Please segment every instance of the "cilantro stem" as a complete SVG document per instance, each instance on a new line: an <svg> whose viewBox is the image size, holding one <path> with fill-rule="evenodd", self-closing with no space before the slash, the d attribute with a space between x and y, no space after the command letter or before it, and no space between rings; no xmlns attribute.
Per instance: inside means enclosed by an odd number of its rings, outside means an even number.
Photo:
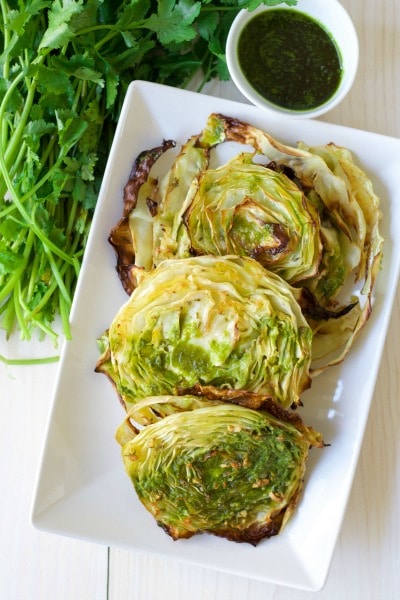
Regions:
<svg viewBox="0 0 400 600"><path fill-rule="evenodd" d="M5 154L5 163L8 167L14 160L19 151L23 136L23 134L32 105L36 88L36 84L34 81L29 85L27 81L28 92L24 104L24 108L19 120L18 124L9 140ZM0 119L2 119L6 103L2 104L2 110L0 114ZM25 76L23 72L20 72L24 79ZM15 81L19 78L17 77Z"/></svg>
<svg viewBox="0 0 400 600"><path fill-rule="evenodd" d="M4 356L0 354L0 362L6 365L10 366L19 365L23 366L24 365L41 365L51 363L58 362L60 357L58 356L53 356L40 358L36 358L22 359L21 358L15 359L11 359Z"/></svg>
<svg viewBox="0 0 400 600"><path fill-rule="evenodd" d="M58 338L58 334L50 327L45 324L42 320L38 319L34 319L33 322L39 330L41 330L45 336L47 336L54 341L53 342L53 343L55 347L57 346Z"/></svg>
<svg viewBox="0 0 400 600"><path fill-rule="evenodd" d="M21 71L15 78L10 85L7 90L0 105L0 121L2 128L7 125L7 120L4 115L5 109L12 95L19 84L24 78L24 73Z"/></svg>
<svg viewBox="0 0 400 600"><path fill-rule="evenodd" d="M38 254L35 253L32 264L28 286L27 285L26 299L28 303L32 300L37 279L39 267L39 263L40 259Z"/></svg>
<svg viewBox="0 0 400 600"><path fill-rule="evenodd" d="M2 325L6 332L6 339L9 339L14 328L15 320L15 305L13 300L5 305L5 309L3 319Z"/></svg>
<svg viewBox="0 0 400 600"><path fill-rule="evenodd" d="M29 340L31 337L21 310L23 305L22 299L21 288L21 280L19 280L14 290L14 299L15 313L17 321L21 331L21 338L24 339Z"/></svg>
<svg viewBox="0 0 400 600"><path fill-rule="evenodd" d="M60 294L59 303L59 308L65 339L69 340L72 338L69 320L70 305L66 302L64 297Z"/></svg>
<svg viewBox="0 0 400 600"><path fill-rule="evenodd" d="M53 282L49 285L47 290L45 294L41 298L40 302L29 312L25 316L26 319L29 320L33 319L35 315L41 312L41 311L46 305L49 300L57 289L57 282L54 277ZM69 267L67 264L64 264L59 271L61 277L63 277ZM33 284L30 285L32 290Z"/></svg>
<svg viewBox="0 0 400 600"><path fill-rule="evenodd" d="M78 207L78 199L74 198L70 207L69 208L68 221L67 219L66 229L65 233L68 238L71 234L72 229L74 225L75 220Z"/></svg>
<svg viewBox="0 0 400 600"><path fill-rule="evenodd" d="M57 347L58 343L58 334L50 327L40 319L35 319L32 321L41 332L46 336L53 340L54 347Z"/></svg>
<svg viewBox="0 0 400 600"><path fill-rule="evenodd" d="M8 10L6 5L5 0L0 0L0 4L3 18L4 25L4 33L3 31L4 42L3 46L5 50L9 46L10 42L10 30L6 27L7 21L8 23L7 14ZM9 61L8 56L3 64L3 78L8 81L9 78Z"/></svg>
<svg viewBox="0 0 400 600"><path fill-rule="evenodd" d="M16 238L11 246L11 248L13 251L17 251L18 249L22 244L22 243L26 236L26 232L25 230L21 230L18 234Z"/></svg>
<svg viewBox="0 0 400 600"><path fill-rule="evenodd" d="M52 272L56 280L61 293L66 303L70 306L72 301L68 291L61 276L60 272L54 259L48 247L44 244L43 248L48 260L51 267Z"/></svg>

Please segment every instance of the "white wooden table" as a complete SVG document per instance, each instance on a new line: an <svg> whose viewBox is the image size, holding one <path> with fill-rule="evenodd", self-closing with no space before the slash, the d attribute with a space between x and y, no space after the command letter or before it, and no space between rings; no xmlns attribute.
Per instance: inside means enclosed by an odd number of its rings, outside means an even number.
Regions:
<svg viewBox="0 0 400 600"><path fill-rule="evenodd" d="M398 292L355 480L327 582L322 591L308 593L189 566L146 555L109 548L36 531L30 526L29 513L34 483L57 366L53 364L33 367L0 366L0 600L126 600L301 600L314 598L320 600L393 600L400 597L400 371L399 363L400 296ZM400 138L400 0L342 0L354 20L360 42L360 66L354 88L340 106L323 118L328 121ZM8 342L0 336L0 353L10 356L44 354L47 347L42 343L25 345L15 340ZM213 91L231 97L232 87L224 86Z"/></svg>

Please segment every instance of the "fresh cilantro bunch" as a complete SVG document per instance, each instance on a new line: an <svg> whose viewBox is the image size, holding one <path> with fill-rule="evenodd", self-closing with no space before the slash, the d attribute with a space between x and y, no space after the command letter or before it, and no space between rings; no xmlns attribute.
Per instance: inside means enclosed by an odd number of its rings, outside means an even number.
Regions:
<svg viewBox="0 0 400 600"><path fill-rule="evenodd" d="M17 329L23 339L30 339L34 330L57 341L54 319L60 315L65 338L70 338L69 315L76 282L107 157L126 90L132 80L141 79L184 87L199 70L203 73L203 83L214 77L227 78L224 48L229 27L238 10L244 8L255 9L259 4L278 5L281 0L135 0L116 2L112 0L0 0L0 321L8 337ZM297 0L286 0L286 4L295 5Z"/></svg>

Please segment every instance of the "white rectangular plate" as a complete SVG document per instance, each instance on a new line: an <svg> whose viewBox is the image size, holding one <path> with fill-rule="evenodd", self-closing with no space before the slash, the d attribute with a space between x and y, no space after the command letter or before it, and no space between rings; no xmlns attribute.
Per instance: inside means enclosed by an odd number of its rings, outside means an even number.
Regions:
<svg viewBox="0 0 400 600"><path fill-rule="evenodd" d="M253 106L137 80L128 90L105 174L77 288L71 317L72 341L64 344L32 507L32 522L39 529L113 546L151 553L252 578L310 590L320 590L325 582L350 491L364 432L395 293L399 269L400 189L398 183L400 168L400 140L315 121L291 121L270 117ZM96 339L109 325L119 307L127 298L116 275L114 253L107 240L110 229L121 217L123 190L133 161L142 150L151 148L170 138L182 144L193 134L200 132L210 112L220 112L259 126L281 141L294 145L300 140L312 145L334 142L352 150L355 159L373 180L376 193L380 196L383 215L382 232L385 239L384 261L378 279L372 316L343 365L331 369L318 377L303 398L304 407L299 410L305 422L321 432L330 446L310 453L305 489L295 514L281 535L262 542L255 548L247 544L236 544L207 534L175 542L158 527L152 517L138 501L132 485L125 473L114 433L124 415L111 385L104 376L93 373L98 355Z"/></svg>

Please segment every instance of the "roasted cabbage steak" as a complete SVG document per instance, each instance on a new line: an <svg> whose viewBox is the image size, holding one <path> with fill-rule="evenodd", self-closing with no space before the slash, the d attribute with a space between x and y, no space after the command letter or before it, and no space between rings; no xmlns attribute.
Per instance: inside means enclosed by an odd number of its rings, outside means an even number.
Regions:
<svg viewBox="0 0 400 600"><path fill-rule="evenodd" d="M124 465L140 500L160 525L173 539L188 538L196 534L206 532L238 542L246 542L256 545L260 540L279 534L288 522L299 500L310 446L323 447L321 435L304 425L299 417L281 410L279 419L267 412L223 403L172 414L139 430L132 427L131 440L124 435L120 440Z"/></svg>
<svg viewBox="0 0 400 600"><path fill-rule="evenodd" d="M299 405L302 392L310 386L309 370L311 358L312 334L295 295L296 291L279 276L267 271L255 259L233 256L200 256L183 259L166 260L149 272L140 271L139 283L127 301L120 309L103 338L103 353L96 368L107 375L113 381L125 407L129 408L135 398L156 395L171 394L176 395L196 391L214 398L220 394L228 397L242 391L267 395L285 407Z"/></svg>

